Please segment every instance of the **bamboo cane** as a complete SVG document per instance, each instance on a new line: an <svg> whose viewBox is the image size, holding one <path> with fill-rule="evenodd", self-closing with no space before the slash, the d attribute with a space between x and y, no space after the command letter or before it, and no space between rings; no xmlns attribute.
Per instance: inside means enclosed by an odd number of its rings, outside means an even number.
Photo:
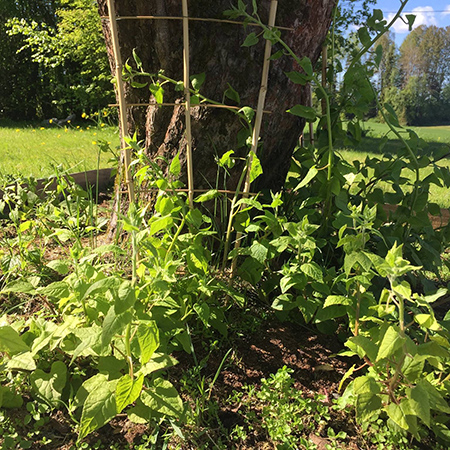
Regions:
<svg viewBox="0 0 450 450"><path fill-rule="evenodd" d="M122 64L120 51L115 9L114 4L114 0L107 0L110 26L111 30L113 53L114 53L116 78L117 84L117 91L119 106L119 112L121 131L121 147L123 154L125 169L125 181L128 189L129 199L130 203L134 203L135 199L134 190L134 185L130 175L131 152L125 141L125 136L127 133L127 119L126 121L127 108L123 83L122 74Z"/></svg>
<svg viewBox="0 0 450 450"><path fill-rule="evenodd" d="M250 151L247 171L245 183L243 191L243 198L247 198L250 192L251 178L251 174L253 159L257 152L258 145L260 134L266 96L268 85L268 80L270 64L270 58L272 50L272 42L267 38L265 45L264 61L257 109L255 119L255 123L252 136L252 146ZM272 29L275 25L277 10L278 0L271 0L268 25ZM231 268L231 278L233 278L235 273L237 261L237 257L234 257ZM237 233L235 245L235 249L238 249L240 245L240 241L242 237L242 233Z"/></svg>
<svg viewBox="0 0 450 450"><path fill-rule="evenodd" d="M188 8L188 4L187 0L182 0L183 24L183 44L184 48L183 51L184 79L185 110L186 142L186 152L188 183L188 191L189 207L193 210L194 183L192 153L191 114L191 105L189 83L190 83L189 76L190 69L189 66L189 29Z"/></svg>

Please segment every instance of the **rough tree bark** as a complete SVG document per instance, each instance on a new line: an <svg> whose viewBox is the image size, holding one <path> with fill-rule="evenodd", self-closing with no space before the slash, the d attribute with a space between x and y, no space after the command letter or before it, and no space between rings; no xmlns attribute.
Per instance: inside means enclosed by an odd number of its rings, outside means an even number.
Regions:
<svg viewBox="0 0 450 450"><path fill-rule="evenodd" d="M202 94L220 102L229 84L240 94L241 106L256 107L260 85L264 48L264 38L255 46L249 48L240 46L250 31L259 31L233 24L195 21L190 21L191 74L206 72L206 80L201 90ZM310 89L289 82L284 72L296 69L294 61L286 56L271 63L265 109L273 113L264 115L262 134L263 146L259 153L264 172L253 189L278 189L283 185L290 163L290 159L304 125L302 120L285 112L297 103L307 104ZM183 79L182 47L182 20L120 20L117 24L123 61L132 60L132 50L136 49L146 71L155 74L161 69L171 78L178 80ZM243 154L247 149L237 149L237 135L242 127L235 115L228 111L194 106L192 114L193 153L195 189L215 187L217 169L214 157L232 149ZM337 0L284 0L279 2L276 25L294 29L282 32L282 38L300 57L308 56L314 63L318 58L331 21L332 10ZM179 152L183 167L185 163L184 109L181 105L173 107L130 108L128 116L129 133L138 130L138 135L145 140L146 149L151 158L162 154L169 160ZM180 0L115 0L117 16L182 16L182 4ZM189 17L224 19L223 12L230 8L231 0L190 0L189 5ZM126 87L127 103L149 102L151 96L148 89L133 89ZM114 63L108 21L104 20L103 28L112 70ZM267 23L270 0L258 0L258 11L263 22ZM182 102L182 93L167 87L164 102ZM228 181L228 189L234 189L240 173L238 166ZM100 15L107 16L107 0L98 0ZM252 1L245 0L251 11Z"/></svg>

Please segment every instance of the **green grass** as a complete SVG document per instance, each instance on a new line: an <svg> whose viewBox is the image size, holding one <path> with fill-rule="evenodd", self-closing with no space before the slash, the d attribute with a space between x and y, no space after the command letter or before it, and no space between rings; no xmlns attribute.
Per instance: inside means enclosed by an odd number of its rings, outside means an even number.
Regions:
<svg viewBox="0 0 450 450"><path fill-rule="evenodd" d="M383 149L383 152L387 152L395 154L402 148L402 144L390 131L386 124L371 121L367 121L363 126L367 133L358 147L354 148L345 147L337 149L346 161L353 161L355 160L364 161L367 156L372 157L381 155L380 146L382 137L386 135L391 139ZM419 137L428 143L426 150L430 157L440 154L444 147L450 154L450 126L436 126L432 127L405 127L416 132ZM432 184L430 190L430 201L438 204L443 208L450 208L450 194L448 188L442 188ZM439 161L439 165L445 167L450 167L450 156ZM421 169L421 176L425 177L431 172L431 168ZM390 191L390 187L385 183L381 182L378 186L385 191ZM409 171L405 171L404 175L413 180L414 174ZM406 133L404 138L409 138Z"/></svg>
<svg viewBox="0 0 450 450"><path fill-rule="evenodd" d="M87 170L96 169L99 150L97 143L102 140L110 143L110 147L117 153L116 149L119 145L119 137L117 127L109 126L104 124L98 125L76 124L61 128L45 126L20 125L8 123L0 124L0 179L8 175L41 178L54 174L54 167L60 165L71 173ZM113 155L109 152L100 154L100 168L111 167L110 159Z"/></svg>

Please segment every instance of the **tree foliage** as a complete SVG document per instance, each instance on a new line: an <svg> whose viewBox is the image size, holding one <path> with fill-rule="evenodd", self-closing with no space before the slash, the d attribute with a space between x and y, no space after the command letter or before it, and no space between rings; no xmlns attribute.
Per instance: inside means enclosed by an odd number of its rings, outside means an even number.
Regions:
<svg viewBox="0 0 450 450"><path fill-rule="evenodd" d="M7 91L1 94L5 99L2 104L11 105L3 112L4 116L15 119L29 119L40 117L62 116L69 113L94 110L104 107L112 98L112 91L105 48L101 33L100 21L95 3L89 0L60 0L51 2L12 2L11 7L2 12L6 23L0 31L3 35L4 54L15 60L20 60L23 68L15 77L20 84L12 95ZM3 62L6 70L12 74L14 69L10 58ZM21 101L21 92L26 93L26 101ZM23 88L28 84L28 90Z"/></svg>

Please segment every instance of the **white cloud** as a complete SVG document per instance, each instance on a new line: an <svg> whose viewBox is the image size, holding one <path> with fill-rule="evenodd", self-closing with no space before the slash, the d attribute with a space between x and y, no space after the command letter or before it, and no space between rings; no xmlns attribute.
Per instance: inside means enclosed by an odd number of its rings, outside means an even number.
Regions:
<svg viewBox="0 0 450 450"><path fill-rule="evenodd" d="M444 12L442 12L442 16L445 16L450 15L450 4L448 5L447 5Z"/></svg>
<svg viewBox="0 0 450 450"><path fill-rule="evenodd" d="M438 26L438 24L433 7L429 6L420 6L412 9L412 14L416 16L414 23L413 28L423 25L429 26L432 25ZM407 33L409 29L407 23L405 16L404 18L405 22L399 18L397 19L392 28L395 33L402 34ZM388 23L392 20L395 14L390 13L385 17ZM448 5L444 14L450 14L450 5Z"/></svg>

